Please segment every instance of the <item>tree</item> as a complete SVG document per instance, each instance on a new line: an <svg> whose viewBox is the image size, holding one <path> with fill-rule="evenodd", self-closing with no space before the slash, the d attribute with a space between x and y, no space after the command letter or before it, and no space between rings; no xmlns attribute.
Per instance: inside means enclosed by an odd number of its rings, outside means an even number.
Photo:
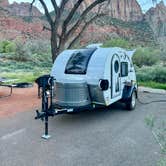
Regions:
<svg viewBox="0 0 166 166"><path fill-rule="evenodd" d="M46 3L46 0L33 0L31 4L31 9L32 11L32 7L35 2L35 1L39 1L43 8L48 22L48 26L44 26L43 29L49 30L51 33L51 46L52 58L53 62L62 50L71 48L78 40L84 31L88 26L90 24L96 19L106 14L102 12L103 7L106 7L108 3L112 0L92 0L91 4L90 4L85 8L81 11L80 8L86 0L73 0L74 4L70 10L64 18L64 16L66 11L66 7L70 0L61 0L61 1L60 5L58 5L56 0L51 0L51 3L53 7L54 16L49 12L48 7ZM75 13L79 13L79 17L76 19L74 19ZM150 0L155 4L156 0ZM95 8L95 12L93 11Z"/></svg>
<svg viewBox="0 0 166 166"><path fill-rule="evenodd" d="M39 1L43 8L48 22L48 27L44 26L43 28L50 31L51 35L51 45L52 59L54 63L54 61L58 55L62 50L71 48L78 40L84 31L88 26L91 23L97 18L102 16L106 14L102 12L101 12L103 8L105 3L109 3L109 0L95 0L85 8L82 11L78 9L83 5L84 1L85 0L75 0L75 3L71 9L66 15L64 19L64 17L66 10L66 6L69 2L69 0L62 0L59 6L56 1L57 0L51 0L52 5L54 10L54 15L51 14L48 9L46 2L46 0L38 0ZM73 19L76 13L80 13L77 19ZM31 4L31 10L33 5L36 0L33 0ZM92 13L92 9L93 11L95 8L95 12Z"/></svg>

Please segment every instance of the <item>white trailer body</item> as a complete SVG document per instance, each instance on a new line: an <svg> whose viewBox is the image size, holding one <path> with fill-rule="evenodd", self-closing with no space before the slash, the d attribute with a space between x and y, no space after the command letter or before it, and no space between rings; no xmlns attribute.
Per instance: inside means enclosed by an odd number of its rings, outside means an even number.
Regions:
<svg viewBox="0 0 166 166"><path fill-rule="evenodd" d="M63 108L72 108L83 107L89 105L93 105L98 104L108 106L116 101L123 100L129 104L130 99L130 106L133 102L135 108L135 104L131 99L135 100L132 96L134 91L134 97L138 96L137 95L137 90L136 77L134 67L132 61L132 57L135 51L128 51L121 48L103 48L99 47L97 48L90 48L74 50L66 50L61 53L57 58L52 68L51 75L55 80L55 89L54 104L59 106Z"/></svg>

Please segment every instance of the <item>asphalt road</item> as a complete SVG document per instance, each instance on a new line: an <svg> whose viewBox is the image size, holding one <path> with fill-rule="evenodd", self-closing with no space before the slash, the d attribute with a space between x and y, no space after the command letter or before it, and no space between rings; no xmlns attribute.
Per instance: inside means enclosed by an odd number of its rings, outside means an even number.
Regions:
<svg viewBox="0 0 166 166"><path fill-rule="evenodd" d="M153 103L149 105L143 105L138 102L135 111L128 112L124 109L123 105L117 104L108 109L96 110L97 111L79 113L72 115L59 115L56 117L50 119L49 124L49 131L52 136L48 141L41 139L44 125L40 120L34 120L34 111L18 113L13 116L0 119L0 166L156 166L156 163L161 156L159 146L153 137L150 130L145 123L145 118L150 115L154 114L158 118L166 116L166 103ZM166 96L153 94L141 93L140 98L144 101L149 101L159 99L165 99Z"/></svg>

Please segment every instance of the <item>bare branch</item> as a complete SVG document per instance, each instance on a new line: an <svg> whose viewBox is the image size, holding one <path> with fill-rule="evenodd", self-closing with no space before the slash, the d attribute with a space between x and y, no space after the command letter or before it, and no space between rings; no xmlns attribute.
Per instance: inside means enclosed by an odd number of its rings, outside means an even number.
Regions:
<svg viewBox="0 0 166 166"><path fill-rule="evenodd" d="M73 17L76 11L81 4L84 0L78 0L77 2L72 9L68 15L64 22L63 27L66 28L66 27Z"/></svg>
<svg viewBox="0 0 166 166"><path fill-rule="evenodd" d="M51 28L49 28L45 26L43 26L43 31L46 30L51 31Z"/></svg>
<svg viewBox="0 0 166 166"><path fill-rule="evenodd" d="M35 2L35 0L33 0L30 4L30 13L32 10L33 5Z"/></svg>
<svg viewBox="0 0 166 166"><path fill-rule="evenodd" d="M79 41L78 40L86 29L93 21L100 17L105 16L105 14L101 13L102 14L98 14L92 17L89 21L85 22L85 24L82 28L78 35L73 39L67 48L68 49L69 49L77 42L75 41Z"/></svg>
<svg viewBox="0 0 166 166"><path fill-rule="evenodd" d="M33 5L35 2L35 0L33 0L30 4L29 11L31 19L33 15L32 8L33 10Z"/></svg>
<svg viewBox="0 0 166 166"><path fill-rule="evenodd" d="M44 8L45 14L50 25L54 24L53 23L53 21L47 7L45 2L43 1L45 0L39 0L43 8Z"/></svg>
<svg viewBox="0 0 166 166"><path fill-rule="evenodd" d="M59 10L59 8L57 4L56 0L51 0L52 4L54 8L55 14L57 14Z"/></svg>
<svg viewBox="0 0 166 166"><path fill-rule="evenodd" d="M85 18L88 13L95 7L99 4L103 3L103 2L107 0L97 0L88 7L84 10L79 19L73 26L66 34L65 37L67 38L71 37L69 36L74 33L74 32L77 28L82 22Z"/></svg>
<svg viewBox="0 0 166 166"><path fill-rule="evenodd" d="M69 0L62 0L60 6L60 8L62 11Z"/></svg>
<svg viewBox="0 0 166 166"><path fill-rule="evenodd" d="M46 30L51 32L51 28L48 27L44 25L42 30L44 30L42 31ZM60 41L61 36L59 35L61 34L56 33L56 34Z"/></svg>

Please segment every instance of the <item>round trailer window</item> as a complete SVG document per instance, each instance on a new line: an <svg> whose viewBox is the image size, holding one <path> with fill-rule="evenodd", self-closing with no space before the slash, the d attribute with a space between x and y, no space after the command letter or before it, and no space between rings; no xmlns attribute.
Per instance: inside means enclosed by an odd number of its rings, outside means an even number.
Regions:
<svg viewBox="0 0 166 166"><path fill-rule="evenodd" d="M116 60L114 64L114 69L117 74L119 70L119 62Z"/></svg>

